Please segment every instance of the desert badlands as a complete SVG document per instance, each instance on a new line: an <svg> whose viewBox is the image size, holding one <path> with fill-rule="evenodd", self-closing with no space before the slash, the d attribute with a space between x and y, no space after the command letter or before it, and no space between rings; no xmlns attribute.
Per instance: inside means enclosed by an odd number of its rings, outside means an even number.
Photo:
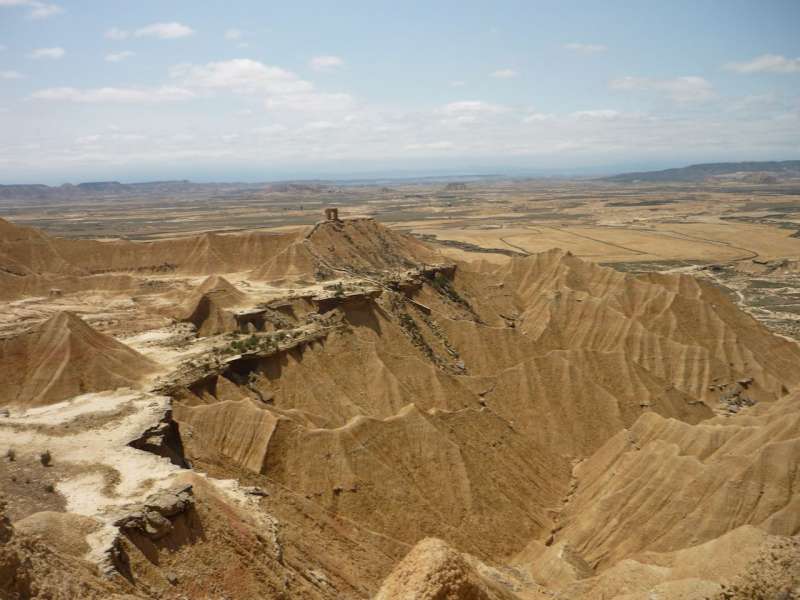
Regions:
<svg viewBox="0 0 800 600"><path fill-rule="evenodd" d="M738 308L732 295L711 280L677 272L625 273L557 249L494 260L464 260L374 219L330 216L316 224L282 231L194 234L148 241L65 239L6 220L0 221L0 428L2 511L0 526L0 594L3 598L436 599L780 599L798 597L800 566L800 347Z"/></svg>

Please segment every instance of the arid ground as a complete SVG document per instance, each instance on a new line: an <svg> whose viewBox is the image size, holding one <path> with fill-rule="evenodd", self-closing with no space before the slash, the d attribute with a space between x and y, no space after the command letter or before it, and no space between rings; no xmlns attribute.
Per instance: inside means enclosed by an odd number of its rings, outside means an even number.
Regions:
<svg viewBox="0 0 800 600"><path fill-rule="evenodd" d="M796 181L675 183L479 179L447 182L182 186L0 199L0 382L0 598L222 598L590 600L796 598L800 592L800 187ZM339 207L339 220L322 218L328 206Z"/></svg>

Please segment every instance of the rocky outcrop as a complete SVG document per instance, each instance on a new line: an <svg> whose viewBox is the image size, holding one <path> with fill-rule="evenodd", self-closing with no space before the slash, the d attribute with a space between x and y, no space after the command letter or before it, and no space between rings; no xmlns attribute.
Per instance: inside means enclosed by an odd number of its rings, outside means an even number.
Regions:
<svg viewBox="0 0 800 600"><path fill-rule="evenodd" d="M148 497L144 503L128 507L124 515L115 520L113 524L128 536L137 535L143 536L152 541L157 541L171 533L173 529L173 523L178 516L188 512L194 507L194 499L191 485L187 484L174 489L158 492Z"/></svg>
<svg viewBox="0 0 800 600"><path fill-rule="evenodd" d="M129 443L131 447L160 456L168 458L172 464L186 468L190 467L185 457L178 424L172 419L172 412L170 409L157 424L147 429L138 437Z"/></svg>

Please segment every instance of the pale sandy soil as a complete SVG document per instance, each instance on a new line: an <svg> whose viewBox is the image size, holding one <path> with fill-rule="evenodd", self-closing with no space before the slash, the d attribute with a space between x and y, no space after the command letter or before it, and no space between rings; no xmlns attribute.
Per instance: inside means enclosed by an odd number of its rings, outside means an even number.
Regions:
<svg viewBox="0 0 800 600"><path fill-rule="evenodd" d="M38 454L46 449L50 451L54 463L68 463L81 467L76 474L56 482L56 490L65 497L67 511L99 518L109 526L116 508L140 500L143 494L168 487L173 477L182 470L167 459L129 447L128 443L161 419L169 403L169 398L143 392L121 389L81 396L66 402L31 410L24 414L15 413L0 426L0 447L14 447L20 458ZM68 435L50 435L47 430L23 429L17 427L32 425L63 425L79 417L110 413L126 407L133 409L124 412L122 416L97 428L81 428ZM93 551L98 557L104 548L92 542L103 545L109 531L90 542ZM115 474L111 482L106 478L109 472Z"/></svg>

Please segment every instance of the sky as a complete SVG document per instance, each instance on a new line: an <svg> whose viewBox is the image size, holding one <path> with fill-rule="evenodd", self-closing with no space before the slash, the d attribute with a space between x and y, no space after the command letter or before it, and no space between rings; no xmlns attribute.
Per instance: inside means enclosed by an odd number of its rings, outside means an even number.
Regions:
<svg viewBox="0 0 800 600"><path fill-rule="evenodd" d="M787 160L800 158L800 0L636 0L595 2L518 0L359 0L282 2L169 0L0 0L0 183L60 183L99 180L137 181L163 179L230 181L483 173L502 174L588 174L731 160Z"/></svg>

